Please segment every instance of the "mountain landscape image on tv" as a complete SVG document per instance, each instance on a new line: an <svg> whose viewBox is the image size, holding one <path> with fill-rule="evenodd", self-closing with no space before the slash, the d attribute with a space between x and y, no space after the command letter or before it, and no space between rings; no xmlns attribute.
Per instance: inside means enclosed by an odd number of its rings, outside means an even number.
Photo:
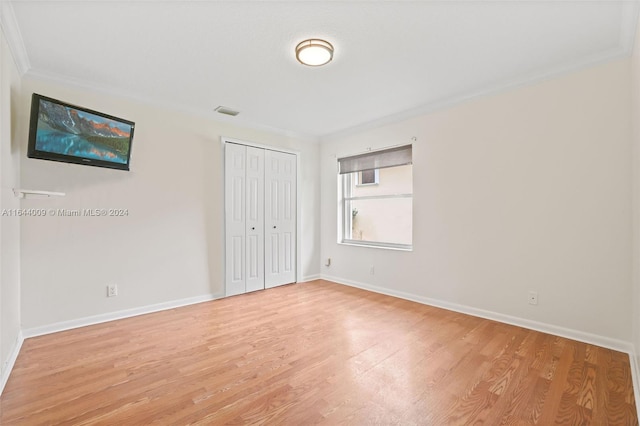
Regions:
<svg viewBox="0 0 640 426"><path fill-rule="evenodd" d="M28 157L128 170L134 126L133 122L83 108L70 105L57 100L34 94L32 104Z"/></svg>

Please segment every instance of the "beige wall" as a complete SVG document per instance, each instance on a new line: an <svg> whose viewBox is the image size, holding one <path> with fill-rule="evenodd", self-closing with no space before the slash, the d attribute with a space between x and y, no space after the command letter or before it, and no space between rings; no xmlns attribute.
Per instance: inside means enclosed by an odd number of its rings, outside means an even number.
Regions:
<svg viewBox="0 0 640 426"><path fill-rule="evenodd" d="M9 211L20 207L19 200L13 196L12 188L20 188L20 142L18 129L19 113L18 109L21 93L21 85L20 78L2 31L0 31L0 210ZM0 306L0 368L2 380L6 379L10 358L15 355L17 341L20 331L20 218L13 216L2 215L0 219Z"/></svg>
<svg viewBox="0 0 640 426"><path fill-rule="evenodd" d="M530 324L545 324L622 342L631 341L631 171L630 77L628 60L621 60L479 99L398 123L323 141L321 154L322 202L322 259L332 258L331 266L322 268L324 276L393 293L429 300L448 306L459 306L526 321ZM402 252L336 244L336 158L391 145L410 143L413 136L418 139L413 145L414 206L413 252ZM528 290L539 292L538 306L527 305Z"/></svg>
<svg viewBox="0 0 640 426"><path fill-rule="evenodd" d="M129 172L22 158L22 178L24 187L65 192L66 197L43 200L24 200L23 207L64 209L105 208L129 209L128 217L65 217L25 218L22 223L22 321L25 329L172 301L224 293L223 278L224 223L223 218L223 153L220 136L296 150L301 153L302 249L302 277L317 275L319 270L318 144L220 123L207 118L183 114L107 95L72 88L48 82L27 78L23 80L24 94L21 100L23 115L29 110L30 94L34 92L135 121L136 126ZM107 283L118 283L119 295L114 298L106 298ZM26 153L27 123L21 122L20 138Z"/></svg>

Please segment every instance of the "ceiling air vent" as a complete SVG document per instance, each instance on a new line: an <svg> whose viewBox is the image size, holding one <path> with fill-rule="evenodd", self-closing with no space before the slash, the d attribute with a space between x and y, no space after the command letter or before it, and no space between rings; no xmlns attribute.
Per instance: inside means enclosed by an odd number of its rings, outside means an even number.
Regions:
<svg viewBox="0 0 640 426"><path fill-rule="evenodd" d="M236 111L231 109L227 107L221 106L217 106L219 107L215 108L215 111L222 114L233 116L237 116L239 113L239 111Z"/></svg>

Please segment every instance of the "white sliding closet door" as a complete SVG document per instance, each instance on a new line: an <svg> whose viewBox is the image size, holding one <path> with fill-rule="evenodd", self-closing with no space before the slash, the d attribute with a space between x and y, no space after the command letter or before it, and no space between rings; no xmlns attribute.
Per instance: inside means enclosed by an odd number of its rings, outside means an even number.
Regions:
<svg viewBox="0 0 640 426"><path fill-rule="evenodd" d="M225 294L229 296L295 282L296 278L296 165L297 159L295 155L232 143L225 143Z"/></svg>
<svg viewBox="0 0 640 426"><path fill-rule="evenodd" d="M267 150L265 155L265 288L269 288L295 282L296 278L295 270L296 258L296 155Z"/></svg>

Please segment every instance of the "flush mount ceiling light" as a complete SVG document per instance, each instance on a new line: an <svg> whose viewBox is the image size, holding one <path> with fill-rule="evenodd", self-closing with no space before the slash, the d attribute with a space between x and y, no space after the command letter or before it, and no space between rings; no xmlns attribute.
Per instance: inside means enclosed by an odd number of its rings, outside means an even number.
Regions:
<svg viewBox="0 0 640 426"><path fill-rule="evenodd" d="M332 45L328 42L320 39L310 39L303 41L296 46L296 57L299 62L305 65L312 66L321 66L326 64L332 60L334 49Z"/></svg>

